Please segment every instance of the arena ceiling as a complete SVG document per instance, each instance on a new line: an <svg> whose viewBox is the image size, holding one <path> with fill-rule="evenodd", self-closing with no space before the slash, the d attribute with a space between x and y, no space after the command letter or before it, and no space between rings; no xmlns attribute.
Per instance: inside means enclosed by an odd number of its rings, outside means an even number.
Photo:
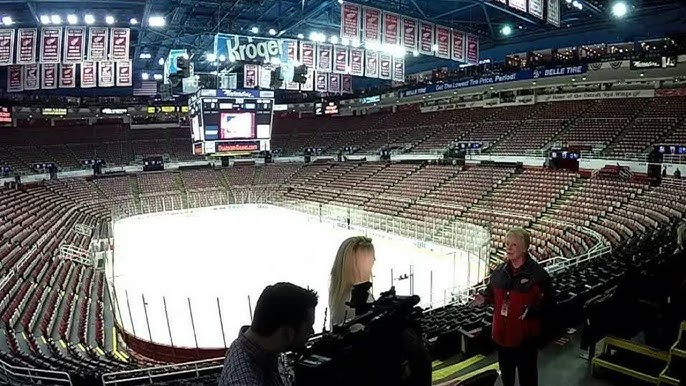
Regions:
<svg viewBox="0 0 686 386"><path fill-rule="evenodd" d="M302 34L307 37L312 30L329 35L339 34L340 4L337 0L90 0L86 1L42 0L0 0L0 16L11 16L14 27L38 27L42 25L41 18L59 16L64 25L69 14L76 16L76 24L81 25L86 14L92 15L95 20L94 25L105 25L106 15L114 18L112 26L130 26L132 30L132 56L137 77L143 72L153 74L163 72L159 61L173 48L188 48L196 63L203 63L204 54L213 48L213 36L216 32L268 36L269 29L274 29L277 36L292 37ZM621 22L611 17L610 10L615 0L560 0L562 26L558 28L548 25L532 16L514 10L494 0L359 0L354 2L404 14L479 34L483 56L501 60L503 54L559 46L560 41L554 38L565 36L564 43L581 44L595 42L632 40L663 36L686 18L686 2L679 0L625 0L633 9ZM408 63L408 71L436 67L431 59L419 57ZM165 27L151 27L148 22L150 16L163 16L166 22ZM506 24L513 30L511 36L504 36L501 31ZM251 30L254 26L260 30L256 35ZM425 68L417 68L417 63L423 63ZM132 18L138 23L132 25Z"/></svg>

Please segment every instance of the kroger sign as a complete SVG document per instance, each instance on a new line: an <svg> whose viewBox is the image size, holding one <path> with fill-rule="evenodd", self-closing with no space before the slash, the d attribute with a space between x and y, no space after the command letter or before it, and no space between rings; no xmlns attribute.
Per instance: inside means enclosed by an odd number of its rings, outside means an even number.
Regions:
<svg viewBox="0 0 686 386"><path fill-rule="evenodd" d="M219 34L215 36L215 54L219 57L224 56L229 62L268 62L273 58L278 58L283 62L287 62L287 48L285 47L286 41L279 39L260 38L235 35Z"/></svg>

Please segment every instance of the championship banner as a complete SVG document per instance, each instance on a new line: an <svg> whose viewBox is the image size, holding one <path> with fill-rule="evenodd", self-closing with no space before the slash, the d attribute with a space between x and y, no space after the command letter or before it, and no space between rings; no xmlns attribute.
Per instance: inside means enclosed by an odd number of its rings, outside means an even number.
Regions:
<svg viewBox="0 0 686 386"><path fill-rule="evenodd" d="M45 64L41 64L41 89L57 89L57 64L53 63L47 63Z"/></svg>
<svg viewBox="0 0 686 386"><path fill-rule="evenodd" d="M419 24L419 51L421 54L432 55L434 54L433 48L434 40L434 25L431 23L420 21Z"/></svg>
<svg viewBox="0 0 686 386"><path fill-rule="evenodd" d="M259 88L269 89L271 85L271 71L270 69L263 66L259 66L259 71L258 82Z"/></svg>
<svg viewBox="0 0 686 386"><path fill-rule="evenodd" d="M130 36L130 28L111 28L110 45L110 57L112 61L125 61L129 60Z"/></svg>
<svg viewBox="0 0 686 386"><path fill-rule="evenodd" d="M294 62L298 60L298 41L296 40L289 39L285 39L284 38L283 43L286 49L286 56L288 60L288 62Z"/></svg>
<svg viewBox="0 0 686 386"><path fill-rule="evenodd" d="M349 50L347 46L340 46L336 45L338 46L334 46L334 60L333 73L342 74L348 73L348 64Z"/></svg>
<svg viewBox="0 0 686 386"><path fill-rule="evenodd" d="M63 54L63 63L79 63L83 61L85 50L85 43L86 31L85 27L73 27L69 26L65 28L65 37L64 44L65 48Z"/></svg>
<svg viewBox="0 0 686 386"><path fill-rule="evenodd" d="M456 61L465 62L465 33L461 31L457 30L452 30L452 54L451 59Z"/></svg>
<svg viewBox="0 0 686 386"><path fill-rule="evenodd" d="M330 73L332 70L332 44L326 44L318 43L317 46L317 59L316 70L319 72L325 72Z"/></svg>
<svg viewBox="0 0 686 386"><path fill-rule="evenodd" d="M300 60L301 64L306 66L309 68L315 68L315 43L302 41L300 43Z"/></svg>
<svg viewBox="0 0 686 386"><path fill-rule="evenodd" d="M446 59L450 59L451 38L450 29L446 27L437 25L435 26L436 42L436 51L435 56Z"/></svg>
<svg viewBox="0 0 686 386"><path fill-rule="evenodd" d="M329 93L340 93L341 89L340 88L340 75L338 74L329 74L329 82L328 89Z"/></svg>
<svg viewBox="0 0 686 386"><path fill-rule="evenodd" d="M96 77L95 79L96 66L95 62L91 61L83 61L80 66L80 84L81 88L91 88L96 87Z"/></svg>
<svg viewBox="0 0 686 386"><path fill-rule="evenodd" d="M392 61L392 56L388 54L382 53L379 56L379 79L392 79L391 67Z"/></svg>
<svg viewBox="0 0 686 386"><path fill-rule="evenodd" d="M466 39L467 45L467 51L466 56L468 64L478 64L479 60L479 41L477 35L468 34Z"/></svg>
<svg viewBox="0 0 686 386"><path fill-rule="evenodd" d="M364 64L365 50L357 48L350 48L350 74L357 76L364 76Z"/></svg>
<svg viewBox="0 0 686 386"><path fill-rule="evenodd" d="M36 51L37 29L33 28L26 28L24 29L18 29L17 36L17 57L16 64L31 64L36 62Z"/></svg>
<svg viewBox="0 0 686 386"><path fill-rule="evenodd" d="M400 16L397 14L388 12L384 12L383 37L383 41L385 44L396 45L400 42Z"/></svg>
<svg viewBox="0 0 686 386"><path fill-rule="evenodd" d="M76 64L60 64L59 67L60 68L59 75L59 88L73 88L76 86L75 81L75 76Z"/></svg>
<svg viewBox="0 0 686 386"><path fill-rule="evenodd" d="M244 88L256 88L258 84L258 66L254 64L244 64Z"/></svg>
<svg viewBox="0 0 686 386"><path fill-rule="evenodd" d="M7 78L7 92L19 92L23 91L24 83L22 78L23 74L23 70L22 66L16 65L12 65L8 67Z"/></svg>
<svg viewBox="0 0 686 386"><path fill-rule="evenodd" d="M328 91L327 84L327 74L323 73L316 73L315 80L315 91L322 92L326 92Z"/></svg>
<svg viewBox="0 0 686 386"><path fill-rule="evenodd" d="M527 12L526 0L508 0L509 4L508 4L510 7L523 12Z"/></svg>
<svg viewBox="0 0 686 386"><path fill-rule="evenodd" d="M0 29L0 66L13 64L14 54L14 45L15 29Z"/></svg>
<svg viewBox="0 0 686 386"><path fill-rule="evenodd" d="M353 93L352 84L352 76L347 74L341 76L341 92L344 94L351 94Z"/></svg>
<svg viewBox="0 0 686 386"><path fill-rule="evenodd" d="M98 62L98 87L113 87L115 82L114 75L114 62L110 61L105 61L101 62Z"/></svg>
<svg viewBox="0 0 686 386"><path fill-rule="evenodd" d="M23 66L24 70L23 78L24 82L24 90L37 90L40 88L39 75L39 64L36 63L32 64Z"/></svg>
<svg viewBox="0 0 686 386"><path fill-rule="evenodd" d="M315 76L314 75L314 71L312 68L308 68L307 71L306 77L306 81L301 86L301 91L313 91L314 89L314 80Z"/></svg>
<svg viewBox="0 0 686 386"><path fill-rule="evenodd" d="M418 37L417 39L418 31L418 23L416 19L404 17L402 18L403 32L402 37L403 43L403 47L413 51L418 49Z"/></svg>
<svg viewBox="0 0 686 386"><path fill-rule="evenodd" d="M126 87L128 86L132 86L132 61L124 61L116 63L116 86Z"/></svg>
<svg viewBox="0 0 686 386"><path fill-rule="evenodd" d="M402 82L406 81L405 80L405 61L404 57L394 57L393 60L393 70L392 77L393 81Z"/></svg>
<svg viewBox="0 0 686 386"><path fill-rule="evenodd" d="M40 52L40 63L59 63L61 54L62 28L60 27L43 27L41 31Z"/></svg>
<svg viewBox="0 0 686 386"><path fill-rule="evenodd" d="M529 3L529 13L534 16L540 19L543 19L543 0L529 0L528 5Z"/></svg>
<svg viewBox="0 0 686 386"><path fill-rule="evenodd" d="M548 23L557 27L560 27L560 9L559 0L547 0L548 2L547 21Z"/></svg>
<svg viewBox="0 0 686 386"><path fill-rule="evenodd" d="M363 37L365 42L372 42L381 43L381 12L379 9L363 7Z"/></svg>
<svg viewBox="0 0 686 386"><path fill-rule="evenodd" d="M378 69L379 65L379 53L375 51L366 51L365 70L365 76L372 78L379 78L379 73Z"/></svg>
<svg viewBox="0 0 686 386"><path fill-rule="evenodd" d="M344 2L341 6L341 29L340 34L341 38L346 38L351 40L359 40L360 20L360 5Z"/></svg>
<svg viewBox="0 0 686 386"><path fill-rule="evenodd" d="M297 82L289 81L291 82L285 82L285 86L286 90L297 91L300 89L300 84Z"/></svg>
<svg viewBox="0 0 686 386"><path fill-rule="evenodd" d="M108 45L108 31L109 31L107 27L89 27L89 36L88 53L87 58L91 61L107 61Z"/></svg>

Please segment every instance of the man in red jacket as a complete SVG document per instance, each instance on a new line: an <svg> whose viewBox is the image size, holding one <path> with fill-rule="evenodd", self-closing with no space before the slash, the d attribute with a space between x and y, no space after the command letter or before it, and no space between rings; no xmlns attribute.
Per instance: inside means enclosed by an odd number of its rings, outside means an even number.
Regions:
<svg viewBox="0 0 686 386"><path fill-rule="evenodd" d="M518 369L520 386L538 386L537 362L538 342L541 332L541 318L552 303L553 294L550 276L538 263L529 256L528 249L530 242L530 233L521 228L513 228L506 234L506 251L505 262L491 273L488 285L484 293L476 296L473 303L479 305L489 303L494 305L492 329L492 337L498 348L498 357L503 386L515 386L515 374Z"/></svg>

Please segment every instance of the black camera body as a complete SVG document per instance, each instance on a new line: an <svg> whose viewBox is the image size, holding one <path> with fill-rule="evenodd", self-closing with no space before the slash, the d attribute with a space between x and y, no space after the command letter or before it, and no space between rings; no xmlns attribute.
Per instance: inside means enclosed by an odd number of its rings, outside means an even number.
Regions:
<svg viewBox="0 0 686 386"><path fill-rule="evenodd" d="M419 320L422 313L421 308L416 306L420 300L418 296L396 296L394 288L384 293L372 304L357 304L355 318L343 324L334 327L332 332L325 332L312 337L302 355L295 360L294 369L296 386L328 385L333 386L353 385L368 386L374 385L405 386L429 386L431 382L431 360L422 338L422 334Z"/></svg>

